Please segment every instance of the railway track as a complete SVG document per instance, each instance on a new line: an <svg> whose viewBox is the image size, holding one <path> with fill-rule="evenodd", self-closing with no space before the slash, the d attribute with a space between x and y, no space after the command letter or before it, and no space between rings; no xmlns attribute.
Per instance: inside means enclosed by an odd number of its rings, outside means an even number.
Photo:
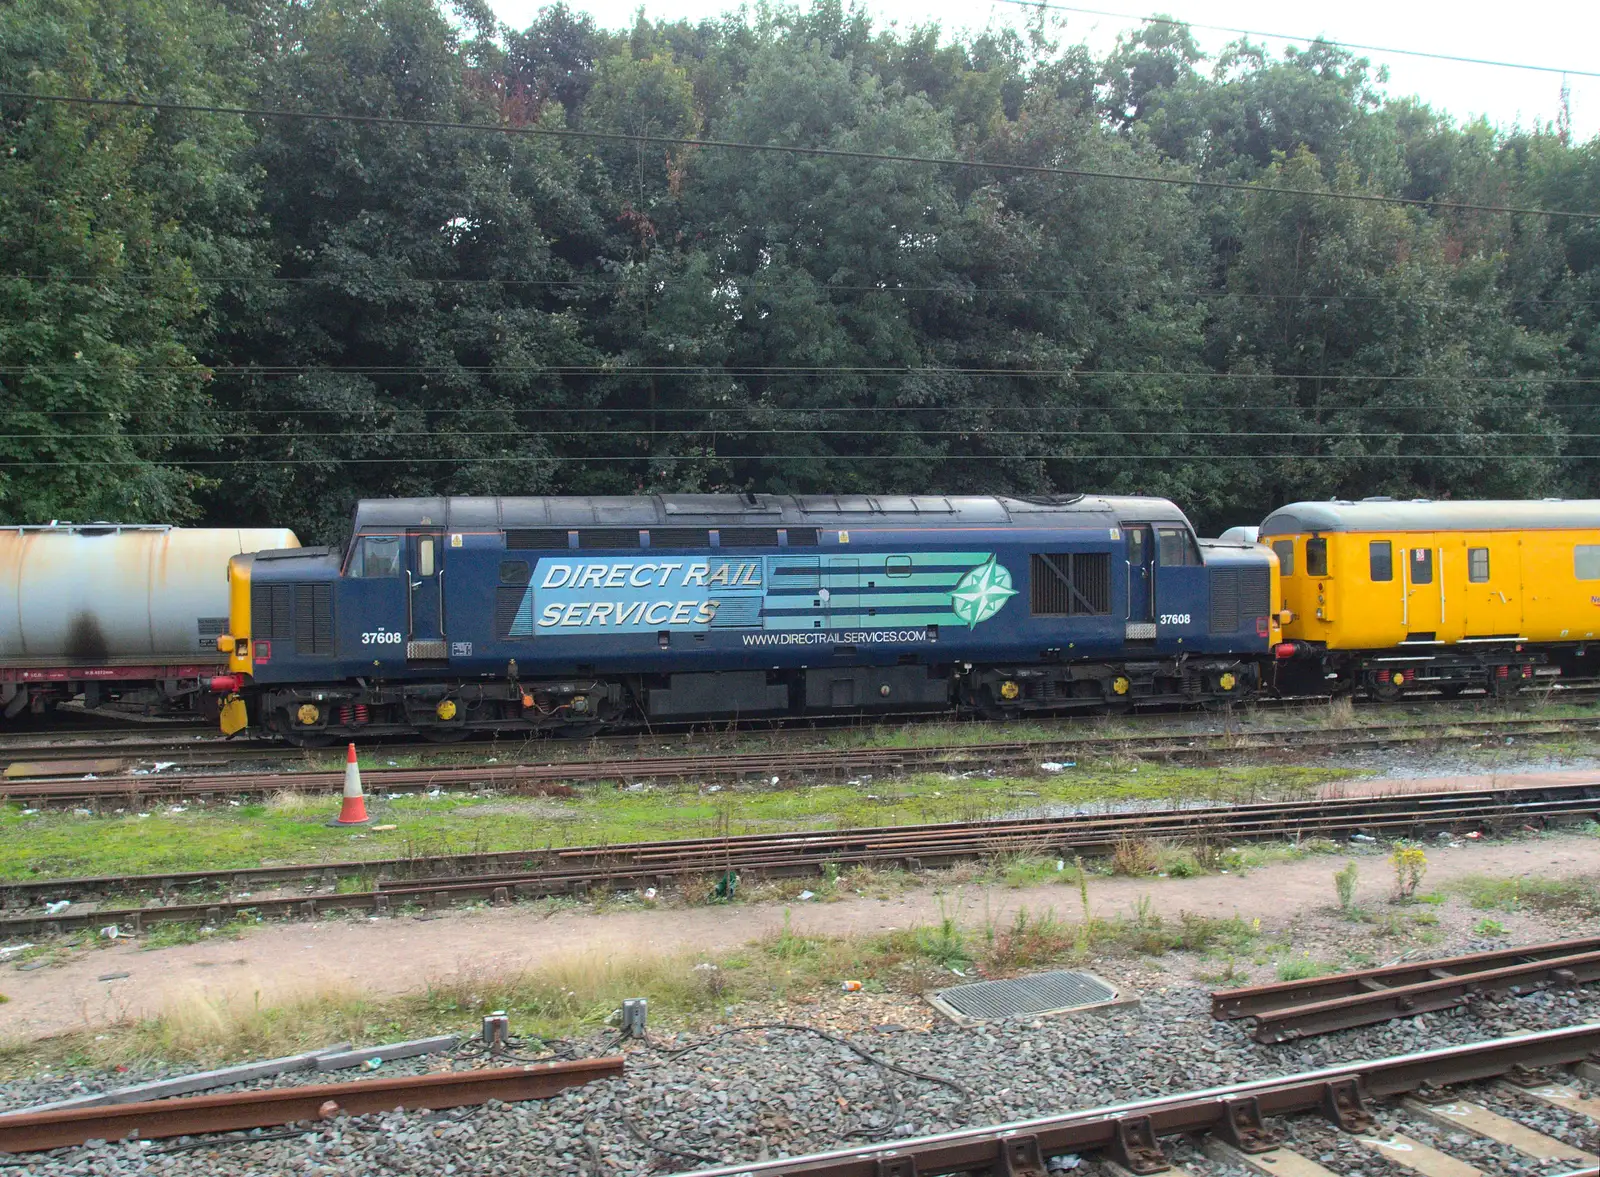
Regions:
<svg viewBox="0 0 1600 1177"><path fill-rule="evenodd" d="M1367 1162L1359 1172L1412 1172L1431 1177L1497 1177L1417 1139L1443 1125L1462 1151L1475 1139L1503 1146L1526 1156L1530 1173L1539 1162L1561 1161L1570 1177L1592 1177L1600 1160L1579 1146L1546 1135L1492 1109L1522 1101L1571 1111L1593 1123L1600 1106L1567 1076L1540 1076L1525 1088L1500 1081L1541 1069L1588 1066L1585 1059L1600 1046L1600 1024L1580 1026L1338 1066L1281 1077L925 1137L861 1145L827 1152L695 1170L685 1177L902 1177L964 1173L1011 1177L1036 1177L1076 1166L1085 1153L1102 1163L1101 1172L1168 1173L1181 1177L1187 1172L1168 1152L1197 1139L1204 1154L1223 1164L1281 1177L1340 1177L1321 1162L1338 1163L1332 1156L1314 1157L1298 1138L1305 1135L1315 1147L1320 1119L1348 1138ZM1427 1100L1442 1091L1449 1101L1429 1104Z"/></svg>
<svg viewBox="0 0 1600 1177"><path fill-rule="evenodd" d="M0 1152L13 1154L51 1149L92 1140L149 1139L221 1132L405 1109L436 1110L481 1104L491 1099L510 1102L549 1098L569 1088L624 1074L624 1060L621 1056L312 1085L296 1085L125 1103L0 1114Z"/></svg>
<svg viewBox="0 0 1600 1177"><path fill-rule="evenodd" d="M609 757L507 764L366 770L364 777L372 790L400 793L482 785L511 792L547 792L568 782L667 779L717 780L750 777L809 778L883 772L1033 769L1042 761L1134 754L1179 763L1209 761L1221 755L1259 754L1292 749L1297 756L1369 748L1414 748L1460 740L1500 736L1600 732L1600 719L1562 720L1525 718L1383 725L1341 729L1309 726L1256 733L1084 736L1067 739L835 749L786 749L741 753L693 753L668 756ZM342 772L280 772L171 773L117 775L89 772L78 778L16 775L0 780L0 797L33 803L64 804L116 800L137 804L141 799L255 795L277 791L336 792L343 786Z"/></svg>
<svg viewBox="0 0 1600 1177"><path fill-rule="evenodd" d="M0 939L35 936L113 924L136 933L157 922L220 924L233 919L309 918L345 910L388 915L407 907L428 907L663 887L730 873L759 877L810 875L861 864L917 870L1003 854L1061 855L1102 852L1129 838L1206 842L1295 839L1313 836L1418 836L1431 830L1492 831L1592 819L1600 810L1600 780L1574 784L1144 811L1133 813L702 838L601 846L98 879L30 880L0 884L0 897L10 906L0 918ZM143 906L101 906L113 894L158 896ZM227 896L196 899L182 892L204 886ZM259 896L259 887L293 888L301 889Z"/></svg>
<svg viewBox="0 0 1600 1177"><path fill-rule="evenodd" d="M1254 1019L1254 1039L1264 1043L1276 1043L1392 1019L1459 1007L1480 994L1509 990L1521 992L1552 984L1571 985L1600 979L1600 936L1404 964L1250 988L1212 992L1212 1015L1219 1020Z"/></svg>
<svg viewBox="0 0 1600 1177"><path fill-rule="evenodd" d="M149 757L185 764L211 764L234 758L290 760L328 754L327 750L307 750L269 738L222 737L209 725L172 724L169 737L152 738L145 732L130 728L13 735L0 733L0 761L26 760L42 764L95 757ZM443 745L415 737L383 737L361 744L373 752L430 752L447 755L476 753L532 755L534 749L606 749L620 750L658 748L667 740L689 743L759 736L775 742L804 742L821 734L862 728L863 716L851 714L813 716L783 724L760 720L713 727L689 724L664 725L650 732L595 735L582 740L509 732L493 737ZM1250 711L1269 715L1326 712L1326 700L1256 699L1249 704ZM872 716L867 725L878 730L895 723L911 724L957 721L954 715L917 713ZM1600 696L1600 683L1576 683L1546 696L1550 702L1582 704ZM1443 716L1408 726L1448 726L1458 723L1528 723L1538 717L1488 718ZM1166 724L1183 716L1168 709L1117 716L1118 724ZM1395 703L1361 702L1362 714L1412 707L1430 700L1414 698ZM1240 729L1239 735L1271 735L1274 729ZM1142 736L1110 737L1088 734L1060 739L1147 738ZM982 720L958 721L988 727ZM1404 722L1385 726L1406 727Z"/></svg>

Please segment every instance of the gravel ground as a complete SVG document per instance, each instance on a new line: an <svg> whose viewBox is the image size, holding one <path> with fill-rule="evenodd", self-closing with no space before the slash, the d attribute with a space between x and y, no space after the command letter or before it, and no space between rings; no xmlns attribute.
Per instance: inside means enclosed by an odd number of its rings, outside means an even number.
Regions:
<svg viewBox="0 0 1600 1177"><path fill-rule="evenodd" d="M848 1032L853 1041L899 1070L889 1070L818 1034L782 1029L713 1031L704 1035L670 1035L627 1046L627 1077L574 1089L548 1101L439 1113L391 1113L347 1119L252 1143L169 1141L84 1146L7 1161L6 1171L51 1177L69 1174L351 1174L569 1174L579 1177L676 1171L714 1162L745 1161L1030 1117L1526 1031L1600 1020L1600 992L1549 992L1480 1003L1467 1013L1421 1017L1276 1047L1255 1045L1238 1026L1211 1021L1203 992L1188 988L1146 993L1141 1006L1096 1016L962 1029L940 1023L925 1029L882 1023ZM1339 1170L1376 1177L1392 1171L1383 1160L1312 1120L1293 1124L1309 1147L1351 1153ZM807 1012L815 1026L859 1025L862 1010L843 997ZM15 1106L64 1094L58 1080L15 1084L5 1095ZM602 1054L615 1047L614 1035L564 1043L574 1054ZM1495 1153L1486 1171L1506 1174L1555 1172L1549 1168L1522 1168ZM423 1071L435 1060L385 1064L380 1075ZM1547 1130L1566 1137L1574 1126L1545 1111ZM294 1074L276 1082L299 1083L350 1077ZM1409 1130L1426 1131L1400 1112L1386 1112ZM1197 1162L1196 1169L1221 1175L1227 1167Z"/></svg>

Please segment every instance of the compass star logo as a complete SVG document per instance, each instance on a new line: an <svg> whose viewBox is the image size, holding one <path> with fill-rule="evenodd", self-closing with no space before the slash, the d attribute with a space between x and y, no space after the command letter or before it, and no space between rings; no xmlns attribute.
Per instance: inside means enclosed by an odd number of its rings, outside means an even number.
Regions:
<svg viewBox="0 0 1600 1177"><path fill-rule="evenodd" d="M967 623L970 629L999 612L1007 600L1016 594L1011 575L1005 567L997 564L995 556L991 555L988 561L965 574L951 592L952 608L958 619Z"/></svg>

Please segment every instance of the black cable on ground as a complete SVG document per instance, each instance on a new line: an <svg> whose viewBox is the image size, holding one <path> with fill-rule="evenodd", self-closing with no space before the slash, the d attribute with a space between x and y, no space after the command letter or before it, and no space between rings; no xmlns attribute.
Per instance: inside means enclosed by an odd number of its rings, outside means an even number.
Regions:
<svg viewBox="0 0 1600 1177"><path fill-rule="evenodd" d="M715 1165L722 1163L720 1158L674 1148L651 1141L624 1108L619 1112L625 1126L633 1137L647 1148L667 1156L687 1160L698 1164Z"/></svg>

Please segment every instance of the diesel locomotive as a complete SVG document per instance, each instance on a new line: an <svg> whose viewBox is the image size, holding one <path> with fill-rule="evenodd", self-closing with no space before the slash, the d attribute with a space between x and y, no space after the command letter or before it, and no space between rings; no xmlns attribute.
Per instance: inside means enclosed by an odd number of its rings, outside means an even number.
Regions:
<svg viewBox="0 0 1600 1177"><path fill-rule="evenodd" d="M749 494L628 497L433 498L362 501L347 545L262 551L229 561L229 627L216 641L228 667L216 680L224 731L258 730L307 745L383 733L416 732L443 741L501 728L581 734L612 724L829 713L964 710L996 717L1075 708L1246 699L1258 692L1282 642L1277 556L1261 545L1199 541L1182 511L1167 499L1106 497L781 496Z"/></svg>

